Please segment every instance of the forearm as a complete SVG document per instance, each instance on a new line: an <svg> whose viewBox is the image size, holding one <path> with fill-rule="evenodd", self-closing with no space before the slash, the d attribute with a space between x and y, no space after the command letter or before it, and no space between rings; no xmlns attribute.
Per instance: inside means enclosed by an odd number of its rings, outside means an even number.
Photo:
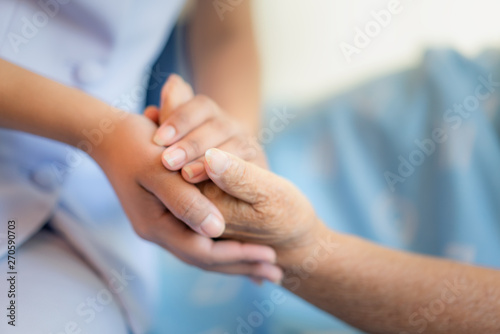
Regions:
<svg viewBox="0 0 500 334"><path fill-rule="evenodd" d="M222 22L213 6L212 1L198 1L192 14L189 29L191 57L193 68L196 93L204 94L210 97L232 116L248 127L252 133L256 133L259 127L260 93L260 72L259 59L253 33L251 14L251 1L247 0L242 2L230 12L226 12Z"/></svg>
<svg viewBox="0 0 500 334"><path fill-rule="evenodd" d="M500 329L500 272L461 264L445 260L409 254L380 247L355 237L339 235L329 232L323 232L320 237L323 241L324 249L319 251L311 246L308 251L287 259L286 267L291 268L291 264L302 265L302 275L298 274L297 268L284 281L284 286L310 302L356 327L371 333L412 333L425 331L429 333L441 332L448 333L497 333ZM317 268L307 273L307 262L317 262ZM324 258L315 258L317 253L322 255L329 254ZM332 239L336 246L330 247Z"/></svg>
<svg viewBox="0 0 500 334"><path fill-rule="evenodd" d="M63 85L38 75L0 59L0 127L18 130L45 137L76 146L85 138L84 132L99 129L104 125L116 123L122 116L120 112L103 102L75 89Z"/></svg>

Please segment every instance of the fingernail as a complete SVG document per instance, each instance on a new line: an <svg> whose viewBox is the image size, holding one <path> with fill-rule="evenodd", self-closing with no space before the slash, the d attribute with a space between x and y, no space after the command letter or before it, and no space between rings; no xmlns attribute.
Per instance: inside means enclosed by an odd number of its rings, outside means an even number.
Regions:
<svg viewBox="0 0 500 334"><path fill-rule="evenodd" d="M196 177L197 177L203 173L205 169L203 163L199 162L196 162L189 165L184 166L183 169L188 175L189 178L192 179Z"/></svg>
<svg viewBox="0 0 500 334"><path fill-rule="evenodd" d="M205 156L207 162L212 172L217 175L220 175L225 172L229 165L229 157L223 152L217 149L210 149L206 151Z"/></svg>
<svg viewBox="0 0 500 334"><path fill-rule="evenodd" d="M208 236L214 238L214 237L218 237L223 233L224 229L224 223L217 217L213 214L209 214L202 223L200 227L203 232Z"/></svg>
<svg viewBox="0 0 500 334"><path fill-rule="evenodd" d="M168 151L168 150L163 154L163 158L170 167L174 168L183 162L184 162L187 156L185 151L182 149L177 148L179 149L175 149L172 151Z"/></svg>
<svg viewBox="0 0 500 334"><path fill-rule="evenodd" d="M157 132L153 139L156 144L160 146L164 146L168 144L174 137L176 133L176 132L175 128L169 125L170 126L160 127Z"/></svg>

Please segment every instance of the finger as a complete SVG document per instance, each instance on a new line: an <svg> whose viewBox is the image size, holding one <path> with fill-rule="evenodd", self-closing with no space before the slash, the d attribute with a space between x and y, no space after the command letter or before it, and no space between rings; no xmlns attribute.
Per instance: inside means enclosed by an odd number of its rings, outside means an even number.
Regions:
<svg viewBox="0 0 500 334"><path fill-rule="evenodd" d="M234 263L243 262L261 262L276 263L276 255L275 250L268 246L248 243L231 240L220 240L212 242L209 252L212 253L213 258L218 260L213 262Z"/></svg>
<svg viewBox="0 0 500 334"><path fill-rule="evenodd" d="M265 167L265 161L262 162L264 155L262 154L258 154L259 146L255 146L247 136L236 136L216 147L219 149L237 156L247 161L253 162L262 167ZM194 183L198 183L207 180L208 176L205 170L204 163L205 158L203 156L190 163L186 164L182 169L182 176L187 182Z"/></svg>
<svg viewBox="0 0 500 334"><path fill-rule="evenodd" d="M205 170L204 163L203 164L204 158L202 157L193 162L188 164L184 166L181 172L183 178L188 182L195 184L204 181L208 179L208 176Z"/></svg>
<svg viewBox="0 0 500 334"><path fill-rule="evenodd" d="M206 197L217 207L224 217L227 224L224 233L221 237L226 239L239 240L243 239L253 241L252 226L244 223L240 223L241 221L246 222L255 221L255 210L252 204L232 196L223 191L214 183L210 181L206 181L196 185L202 194ZM261 239L259 243L263 244Z"/></svg>
<svg viewBox="0 0 500 334"><path fill-rule="evenodd" d="M171 115L173 111L194 97L194 94L191 86L184 81L181 77L173 73L162 88L159 115L159 119L158 121L160 126L154 137L154 142L158 145L163 146L167 145L166 142L175 134L175 130L170 126L164 124L165 120Z"/></svg>
<svg viewBox="0 0 500 334"><path fill-rule="evenodd" d="M167 169L175 171L181 169L185 164L203 156L206 150L212 147L217 147L236 134L236 126L234 126L230 123L218 118L214 118L195 129L180 140L166 149L162 155L162 162Z"/></svg>
<svg viewBox="0 0 500 334"><path fill-rule="evenodd" d="M212 148L207 151L205 155L205 169L209 177L216 185L229 194L250 204L254 204L268 198L267 191L280 184L273 184L273 187L265 187L266 183L277 179L278 177L254 164L247 162L231 154Z"/></svg>
<svg viewBox="0 0 500 334"><path fill-rule="evenodd" d="M195 186L185 182L179 173L174 173L164 172L166 173L155 174L158 176L146 180L145 184L149 185L147 190L153 193L165 206L174 216L188 225L195 231L203 235L210 237L217 237L221 235L225 228L224 218L220 212Z"/></svg>
<svg viewBox="0 0 500 334"><path fill-rule="evenodd" d="M276 263L277 256L275 250L269 246L246 243L230 240L215 241L207 237L195 233L178 220L174 218L157 225L156 232L152 241L159 244L170 251L182 260L190 264L205 268L243 263L249 263L260 262L272 264Z"/></svg>
<svg viewBox="0 0 500 334"><path fill-rule="evenodd" d="M203 269L217 272L225 274L236 275L242 275L258 278L261 285L263 279L279 284L282 280L284 275L282 269L276 265L274 265L267 263L238 263L240 264L226 265L220 265L208 267Z"/></svg>
<svg viewBox="0 0 500 334"><path fill-rule="evenodd" d="M164 212L160 218L151 218L140 225L135 224L134 229L142 238L156 243L168 250L182 261L205 270L234 275L244 275L279 283L283 277L283 272L276 264L276 253L271 247L231 241L215 241L195 233L184 224L173 216L170 212Z"/></svg>
<svg viewBox="0 0 500 334"><path fill-rule="evenodd" d="M155 106L151 105L153 106L148 106L144 111L144 116L145 116L149 119L156 124L158 124L159 120L159 109Z"/></svg>
<svg viewBox="0 0 500 334"><path fill-rule="evenodd" d="M231 264L208 265L198 264L191 261L187 258L183 258L183 255L179 255L171 252L182 261L186 263L197 267L204 270L231 275L241 275L246 276L253 280L257 284L262 285L264 279L280 285L284 275L283 270L277 265L265 262L243 262Z"/></svg>
<svg viewBox="0 0 500 334"><path fill-rule="evenodd" d="M212 100L205 96L201 95L198 95L174 110L163 123L162 123L155 136L155 141L158 145L167 146L172 144L177 141L191 131L207 121L213 118L220 113L219 107Z"/></svg>
<svg viewBox="0 0 500 334"><path fill-rule="evenodd" d="M194 97L194 93L192 87L187 83L177 74L173 74L169 76L161 91L160 112L160 125L164 122L174 110Z"/></svg>

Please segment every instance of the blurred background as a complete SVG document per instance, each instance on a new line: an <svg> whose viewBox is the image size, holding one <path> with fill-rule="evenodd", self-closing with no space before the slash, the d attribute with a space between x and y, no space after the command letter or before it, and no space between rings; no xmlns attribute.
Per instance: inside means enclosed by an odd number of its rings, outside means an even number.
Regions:
<svg viewBox="0 0 500 334"><path fill-rule="evenodd" d="M357 27L363 30L368 23L374 20L371 12L387 9L392 0L254 0L255 24L262 55L264 75L263 79L266 101L284 101L288 104L304 105L345 90L369 79L411 66L417 62L426 48L433 47L452 47L469 56L473 56L486 48L499 46L500 21L497 16L500 11L500 2L496 0L442 0L438 1L422 0L400 0L400 13L393 16L390 24L383 28L377 36L371 39L371 44L353 56L349 64L340 48L342 42L353 45Z"/></svg>

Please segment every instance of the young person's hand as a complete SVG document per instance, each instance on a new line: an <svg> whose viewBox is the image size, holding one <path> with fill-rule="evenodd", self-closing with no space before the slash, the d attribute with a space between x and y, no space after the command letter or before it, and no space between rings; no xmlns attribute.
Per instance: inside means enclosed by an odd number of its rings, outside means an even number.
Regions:
<svg viewBox="0 0 500 334"><path fill-rule="evenodd" d="M138 115L130 114L117 124L114 131L107 135L102 144L96 148L97 152L94 157L103 169L115 190L136 232L143 238L159 245L168 250L185 262L207 270L230 274L237 274L277 281L281 278L281 270L272 264L276 261L276 254L271 247L244 243L236 241L215 241L211 239L220 236L224 230L224 218L218 209L193 185L186 182L179 173L166 170L161 163L163 148L153 143L152 138L157 128L155 124L145 117Z"/></svg>
<svg viewBox="0 0 500 334"><path fill-rule="evenodd" d="M160 108L152 106L148 107L145 112L146 116L160 125L154 137L154 141L159 145L168 147L163 154L162 162L167 169L173 171L182 170L182 175L187 182L197 183L208 179L203 163L205 151L212 147L216 147L264 167L266 163L265 156L256 139L247 132L244 126L232 119L211 99L202 95L194 95L192 88L179 75L171 75L162 89Z"/></svg>
<svg viewBox="0 0 500 334"><path fill-rule="evenodd" d="M185 182L178 172L169 172L161 165L161 156L164 149L151 141L158 126L145 117L126 113L115 108L78 90L60 84L0 59L0 77L9 79L0 81L0 127L23 131L62 142L84 150L102 167L119 198L134 228L139 235L162 246L184 261L206 269L225 273L240 274L277 280L282 272L272 264L277 256L272 248L232 241L214 241L210 238L220 236L224 230L224 219L217 209L195 186ZM97 132L99 140L90 140L87 134Z"/></svg>

